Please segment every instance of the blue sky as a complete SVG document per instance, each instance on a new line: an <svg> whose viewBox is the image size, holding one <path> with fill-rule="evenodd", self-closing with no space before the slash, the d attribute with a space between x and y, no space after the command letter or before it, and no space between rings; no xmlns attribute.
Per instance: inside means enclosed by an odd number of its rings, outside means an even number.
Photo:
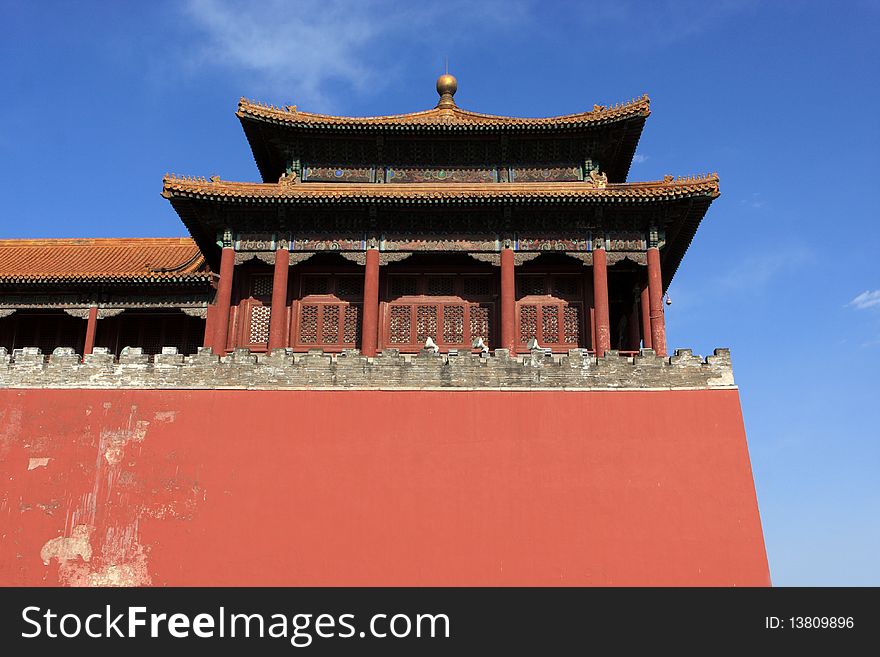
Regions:
<svg viewBox="0 0 880 657"><path fill-rule="evenodd" d="M773 582L778 585L880 585L880 264L877 222L878 98L880 3L876 2L532 2L438 3L191 0L143 3L1 3L0 52L4 99L0 107L0 180L5 188L0 237L173 236L185 234L177 216L159 194L165 171L254 181L259 177L234 111L239 96L328 113L372 115L421 110L436 104L435 82L445 56L459 81L458 105L477 111L525 116L571 113L649 93L653 105L629 179L718 171L723 195L713 204L671 287L668 320L670 345L707 353L717 346L730 346L741 394Z"/></svg>

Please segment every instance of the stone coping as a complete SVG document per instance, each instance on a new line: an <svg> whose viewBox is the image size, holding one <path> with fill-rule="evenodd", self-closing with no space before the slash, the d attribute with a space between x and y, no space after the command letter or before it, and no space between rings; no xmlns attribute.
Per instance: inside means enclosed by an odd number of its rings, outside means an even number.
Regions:
<svg viewBox="0 0 880 657"><path fill-rule="evenodd" d="M12 354L0 347L0 387L31 388L247 389L679 389L735 388L729 349L717 349L705 359L688 349L678 349L669 357L658 357L650 348L633 355L621 355L615 350L598 359L584 350L574 349L565 354L553 354L544 349L534 349L528 354L511 356L507 350L497 349L491 353L450 352L441 354L425 349L417 354L402 354L392 348L373 358L364 357L355 349L332 354L317 350L297 354L290 349L276 349L270 354L238 349L222 357L203 347L194 355L184 356L174 347L164 347L161 353L152 356L135 347L125 347L118 359L106 349L97 348L83 359L73 348L58 347L48 357L35 347L16 349Z"/></svg>

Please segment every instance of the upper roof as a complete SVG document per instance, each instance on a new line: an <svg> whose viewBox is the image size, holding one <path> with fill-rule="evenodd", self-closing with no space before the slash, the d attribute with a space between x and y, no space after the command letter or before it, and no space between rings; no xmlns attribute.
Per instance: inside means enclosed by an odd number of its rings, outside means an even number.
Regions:
<svg viewBox="0 0 880 657"><path fill-rule="evenodd" d="M0 240L0 283L22 283L99 282L116 283L181 282L196 283L209 281L210 274L206 270L205 258L191 238L83 238L79 239L14 239Z"/></svg>
<svg viewBox="0 0 880 657"><path fill-rule="evenodd" d="M646 94L631 101L610 106L594 105L593 109L585 112L551 117L531 118L494 115L474 112L456 107L436 107L428 110L392 115L364 117L354 117L327 115L300 111L296 106L276 107L241 98L236 115L242 119L247 118L281 124L304 129L367 129L387 131L402 130L417 128L440 131L469 130L475 129L544 131L571 128L591 127L632 118L646 118L650 113L650 100Z"/></svg>
<svg viewBox="0 0 880 657"><path fill-rule="evenodd" d="M237 112L264 182L275 182L287 171L292 159L300 160L304 165L313 166L321 159L319 166L372 165L401 165L405 162L389 161L395 151L399 157L400 140L422 140L405 165L427 166L426 157L444 157L443 166L465 165L461 158L483 153L486 165L505 164L517 152L528 161L517 163L531 165L545 164L561 143L578 151L571 164L596 158L611 182L625 181L645 121L650 112L650 101L647 95L612 106L595 105L591 111L550 117L532 118L485 114L458 108L453 99L457 86L456 79L448 74L440 77L436 85L441 101L432 109L402 114L364 117L335 116L301 111L294 105L277 107L241 98ZM529 148L524 156L515 144L545 142L546 148ZM444 147L434 149L438 140L445 141ZM474 149L474 140L483 143Z"/></svg>

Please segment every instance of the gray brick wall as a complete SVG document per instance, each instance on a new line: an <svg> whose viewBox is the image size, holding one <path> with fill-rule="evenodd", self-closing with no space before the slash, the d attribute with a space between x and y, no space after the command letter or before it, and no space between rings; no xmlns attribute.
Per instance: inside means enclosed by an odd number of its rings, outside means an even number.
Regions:
<svg viewBox="0 0 880 657"><path fill-rule="evenodd" d="M395 350L387 350L375 358L365 358L355 350L330 355L317 350L305 354L282 348L270 354L255 354L241 348L222 358L203 348L195 356L178 355L176 348L167 347L151 358L138 348L125 348L118 359L101 348L83 359L70 348L57 348L48 358L37 348L16 349L12 354L0 347L0 387L39 388L274 389L331 388L414 389L448 388L489 389L631 389L735 388L729 349L717 349L705 359L686 349L676 350L672 357L658 358L652 350L642 350L637 356L621 356L614 350L599 359L579 350L572 350L566 355L552 355L536 349L530 355L511 357L506 350L498 349L492 354L434 354L424 349L419 355L401 355Z"/></svg>

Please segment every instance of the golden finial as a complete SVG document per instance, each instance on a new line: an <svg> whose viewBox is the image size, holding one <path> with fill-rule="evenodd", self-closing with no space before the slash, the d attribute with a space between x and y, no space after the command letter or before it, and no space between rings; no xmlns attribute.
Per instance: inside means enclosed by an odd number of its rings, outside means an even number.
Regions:
<svg viewBox="0 0 880 657"><path fill-rule="evenodd" d="M437 79L436 88L440 98L437 107L443 109L452 108L456 107L453 97L457 90L457 82L456 78L448 73L448 62L447 60L446 72Z"/></svg>

